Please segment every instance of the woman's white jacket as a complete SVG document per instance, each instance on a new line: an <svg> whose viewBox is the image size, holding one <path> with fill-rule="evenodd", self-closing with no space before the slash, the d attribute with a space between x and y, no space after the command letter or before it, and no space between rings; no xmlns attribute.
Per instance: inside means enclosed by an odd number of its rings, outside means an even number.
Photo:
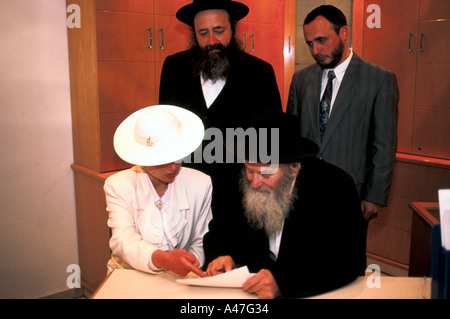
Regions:
<svg viewBox="0 0 450 319"><path fill-rule="evenodd" d="M194 254L200 262L200 266L204 265L203 236L208 230L208 224L212 217L211 206L212 186L210 177L202 172L188 168L182 167L174 182L169 185L169 205L160 213L155 204L155 192L148 176L138 165L128 169L110 176L105 182L104 188L106 196L107 210L109 214L108 225L111 229L110 247L112 252L112 257L108 264L108 271L117 268L129 268L123 267L124 263L132 268L152 273L160 271L151 261L151 255L155 250L184 249Z"/></svg>

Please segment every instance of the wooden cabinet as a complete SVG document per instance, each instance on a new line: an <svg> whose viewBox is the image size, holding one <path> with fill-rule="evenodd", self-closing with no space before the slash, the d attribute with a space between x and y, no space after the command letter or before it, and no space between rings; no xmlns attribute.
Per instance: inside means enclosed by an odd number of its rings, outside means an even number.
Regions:
<svg viewBox="0 0 450 319"><path fill-rule="evenodd" d="M418 155L450 159L450 126L448 122L450 118L450 105L448 101L450 97L450 63L450 45L444 36L450 34L450 2L443 0L403 0L399 1L379 0L365 0L364 5L365 9L370 3L380 6L381 28L373 28L363 27L363 57L368 60L390 69L397 74L400 90L399 121L398 137L399 135L398 151Z"/></svg>
<svg viewBox="0 0 450 319"><path fill-rule="evenodd" d="M275 71L279 87L283 88L283 77L284 61L283 56L284 40L285 0L280 0L270 1L270 3L261 4L261 1L253 0L242 1L249 6L250 11L247 17L243 19L239 25L238 32L241 36L244 46L245 51L271 63Z"/></svg>
<svg viewBox="0 0 450 319"><path fill-rule="evenodd" d="M438 202L438 189L450 188L450 160L429 159L426 163L422 157L398 153L394 171L393 181L388 206L382 210L378 217L369 223L367 246L368 256L383 264L391 265L401 271L393 274L408 275L410 263L413 263L411 275L417 274L414 268L417 267L417 255L410 255L411 251L419 249L426 250L428 243L424 239L421 243L418 239L422 236L421 227L414 227L417 221L409 205L413 202Z"/></svg>
<svg viewBox="0 0 450 319"><path fill-rule="evenodd" d="M379 1L375 3L380 6L382 23L381 28L375 28L369 29L366 25L364 28L364 43L362 55L366 60L376 63L385 67L396 73L399 84L400 94L398 136L398 151L401 152L411 153L412 147L414 112L414 98L416 71L416 61L417 57L416 46L416 38L418 26L418 20L419 0L408 1ZM365 8L369 5L368 1L365 1Z"/></svg>
<svg viewBox="0 0 450 319"><path fill-rule="evenodd" d="M138 1L134 2L114 1L99 0L95 2L96 16L96 27L99 98L101 158L101 166L100 171L105 172L130 167L118 158L114 151L112 142L115 129L121 121L133 112L146 106L157 104L158 98L160 72L162 63L167 55L185 49L188 43L188 29L185 25L178 23L175 17L176 9L173 1ZM186 0L176 2L177 6L190 2Z"/></svg>
<svg viewBox="0 0 450 319"><path fill-rule="evenodd" d="M411 245L420 245L416 239L412 225L416 223L409 206L409 202L435 202L438 198L438 189L450 187L450 105L447 101L450 99L450 63L450 55L449 44L446 38L450 31L450 1L444 0L354 0L353 33L353 49L363 58L393 71L397 75L400 93L398 132L398 152L389 202L378 218L369 223L367 246L368 255L379 261L383 261L407 272L410 262L416 263L416 256L410 254ZM367 9L369 5L379 5L380 28L370 28L366 23L373 11ZM413 265L411 275L416 274Z"/></svg>
<svg viewBox="0 0 450 319"><path fill-rule="evenodd" d="M412 153L428 156L450 159L450 78L450 43L446 38L450 33L450 2L446 1L447 7L441 12L423 12L423 4L421 0L421 7L418 34L418 46L416 80L414 121L413 128L413 138Z"/></svg>
<svg viewBox="0 0 450 319"><path fill-rule="evenodd" d="M409 276L418 277L431 277L431 271L432 229L433 225L440 223L439 208L439 203L429 203L413 202L409 204L412 211L412 228L410 252Z"/></svg>
<svg viewBox="0 0 450 319"><path fill-rule="evenodd" d="M74 159L72 167L74 173L79 249L79 261L81 269L82 285L92 293L106 276L106 264L109 258L109 230L107 226L106 206L103 189L104 180L116 171L131 166L116 155L113 146L113 135L118 125L131 113L146 106L157 104L161 69L167 55L186 49L190 38L188 27L176 19L175 14L180 7L192 2L192 0L67 0L65 5L75 4L79 6L81 15L81 28L68 28ZM285 68L283 64L285 39L291 35L285 35L285 15L293 25L295 21L295 6L287 13L285 3L292 4L293 0L278 0L268 5L255 0L244 0L250 7L251 13L242 24L246 34L252 34L255 40L253 53L273 64L276 72L280 90L283 90L283 81L285 72L292 76L293 70L290 65Z"/></svg>
<svg viewBox="0 0 450 319"><path fill-rule="evenodd" d="M282 98L283 107L286 107L289 82L285 84L285 72L287 72L286 77L290 83L290 81L294 72L295 65L289 63L287 59L294 57L295 40L295 0L276 0L263 2L258 0L242 0L241 2L247 5L250 9L249 15L240 21L237 32L238 36L242 42L244 50L248 53L256 56L268 62L273 66L277 80L278 87Z"/></svg>

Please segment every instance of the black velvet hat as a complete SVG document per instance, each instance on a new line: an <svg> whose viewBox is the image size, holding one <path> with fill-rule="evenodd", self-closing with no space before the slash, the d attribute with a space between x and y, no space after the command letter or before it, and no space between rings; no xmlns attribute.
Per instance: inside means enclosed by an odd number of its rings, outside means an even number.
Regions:
<svg viewBox="0 0 450 319"><path fill-rule="evenodd" d="M215 9L221 9L226 10L233 19L239 20L245 17L249 13L249 8L244 4L235 1L227 0L193 0L193 3L187 5L181 8L177 11L176 16L181 22L191 25L196 14L201 11Z"/></svg>
<svg viewBox="0 0 450 319"><path fill-rule="evenodd" d="M318 145L306 138L301 137L300 124L297 116L279 111L266 111L254 116L250 121L245 131L248 133L254 128L253 132L256 132L256 139L249 134L244 138L240 137L235 137L232 144L227 144L227 149L233 149L236 156L242 160L244 156L246 161L254 162L276 164L291 163L296 162L309 157L315 157L319 151ZM271 150L278 150L278 154L272 154ZM268 156L271 159L267 162ZM232 142L228 139L227 143Z"/></svg>

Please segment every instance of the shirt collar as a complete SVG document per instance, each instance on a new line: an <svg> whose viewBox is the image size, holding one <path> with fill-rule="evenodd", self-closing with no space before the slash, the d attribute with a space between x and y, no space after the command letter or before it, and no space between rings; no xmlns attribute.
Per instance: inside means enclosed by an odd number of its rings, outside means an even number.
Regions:
<svg viewBox="0 0 450 319"><path fill-rule="evenodd" d="M353 52L351 48L350 51L350 52L348 57L340 64L333 69L325 69L323 73L323 76L326 80L329 71L332 70L333 70L336 76L336 79L340 82L341 82L343 78L347 68L350 62L353 55Z"/></svg>
<svg viewBox="0 0 450 319"><path fill-rule="evenodd" d="M153 192L154 200L155 198L155 203L160 202L161 202L165 205L168 205L170 201L170 195L171 187L171 183L168 184L168 187L166 191L161 198L159 195L158 195L154 186L150 179L150 186Z"/></svg>

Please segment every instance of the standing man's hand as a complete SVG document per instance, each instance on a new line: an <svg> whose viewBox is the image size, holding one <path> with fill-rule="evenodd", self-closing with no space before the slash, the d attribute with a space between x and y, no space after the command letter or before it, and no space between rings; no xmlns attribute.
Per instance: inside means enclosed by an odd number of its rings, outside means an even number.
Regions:
<svg viewBox="0 0 450 319"><path fill-rule="evenodd" d="M377 217L379 212L383 206L379 204L370 202L363 200L361 203L361 209L363 213L365 220L369 220L373 219Z"/></svg>

